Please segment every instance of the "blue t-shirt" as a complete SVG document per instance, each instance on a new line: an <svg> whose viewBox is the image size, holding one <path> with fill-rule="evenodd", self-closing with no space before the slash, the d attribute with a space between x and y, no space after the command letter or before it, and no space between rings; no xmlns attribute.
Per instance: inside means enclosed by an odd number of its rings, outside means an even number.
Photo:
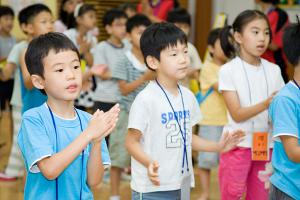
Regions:
<svg viewBox="0 0 300 200"><path fill-rule="evenodd" d="M21 85L22 103L23 105L22 109L22 113L32 108L37 107L41 105L47 100L47 96L41 93L38 89L34 87L31 89L27 89L24 84L23 76L22 75L21 71L20 69Z"/></svg>
<svg viewBox="0 0 300 200"><path fill-rule="evenodd" d="M24 113L21 126L18 137L18 143L24 158L27 172L26 184L25 185L24 199L34 200L35 199L52 200L56 198L56 180L49 180L44 177L37 166L37 162L42 159L56 153L56 147L58 147L58 152L65 148L78 137L81 132L80 122L77 115L76 118L68 120L60 118L54 114L54 118L56 126L57 134L58 139L56 143L56 133L49 110L46 104L44 104L39 107L31 109ZM61 173L58 179L58 199L76 200L80 199L81 184L82 182L82 199L93 199L93 195L92 192L87 184L87 166L91 145L90 143L84 150L84 155L83 168L82 165L82 153ZM109 153L104 139L102 142L102 165L110 165ZM81 110L77 110L84 130L88 125L91 115Z"/></svg>
<svg viewBox="0 0 300 200"><path fill-rule="evenodd" d="M300 195L300 164L294 162L289 159L280 140L279 136L285 135L294 137L298 139L298 144L300 144L300 91L294 83L290 82L282 89L274 99L270 106L269 113L272 120L273 126L274 149L273 150L272 163L274 170L274 172L270 179L272 184L274 185L282 191L295 199L299 199Z"/></svg>

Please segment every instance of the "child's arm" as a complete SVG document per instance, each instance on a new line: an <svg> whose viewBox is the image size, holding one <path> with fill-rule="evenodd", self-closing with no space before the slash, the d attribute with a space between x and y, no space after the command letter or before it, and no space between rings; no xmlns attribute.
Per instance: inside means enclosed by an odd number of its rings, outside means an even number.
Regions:
<svg viewBox="0 0 300 200"><path fill-rule="evenodd" d="M6 81L10 79L16 68L16 64L12 63L7 63L2 70L1 68L0 71L0 80L2 81Z"/></svg>
<svg viewBox="0 0 300 200"><path fill-rule="evenodd" d="M192 136L192 149L196 151L215 152L225 152L230 150L236 146L237 144L241 142L241 138L245 135L243 131L239 130L237 130L230 134L228 133L230 132L225 132L222 136L219 142L215 142L203 139L198 136L194 134Z"/></svg>
<svg viewBox="0 0 300 200"><path fill-rule="evenodd" d="M90 121L89 126L68 146L63 150L51 156L38 161L37 165L40 170L45 177L50 180L56 179L74 160L85 148L88 144L92 141L96 143L100 143L101 139L108 135L112 130L115 126L118 117L119 111L119 105L115 105L109 112L104 113L101 111L97 110ZM101 162L101 154L99 158L99 153L95 153L97 151L101 152L98 145L93 147L97 149L92 149L91 156L88 163L88 184L92 186L98 184L101 180L103 168L99 163ZM92 170L90 169L93 165Z"/></svg>
<svg viewBox="0 0 300 200"><path fill-rule="evenodd" d="M99 142L93 143L92 146L88 163L87 170L87 182L90 187L92 187L98 185L101 181L103 176L104 170L104 166L98 163L102 163L101 146L101 141Z"/></svg>
<svg viewBox="0 0 300 200"><path fill-rule="evenodd" d="M125 146L130 155L136 160L143 165L148 169L148 174L149 178L154 185L158 185L160 184L158 174L158 170L159 166L157 162L156 161L152 161L150 157L144 152L140 145L140 141L142 134L139 130L130 128L129 127L128 132L126 137Z"/></svg>
<svg viewBox="0 0 300 200"><path fill-rule="evenodd" d="M31 82L31 77L27 69L27 67L25 61L25 54L27 49L25 50L21 53L20 60L21 71L22 75L25 88L30 89L34 88L33 87L32 80Z"/></svg>
<svg viewBox="0 0 300 200"><path fill-rule="evenodd" d="M253 117L267 109L276 93L277 92L274 93L265 100L260 103L256 104L252 106L245 107L241 107L238 95L235 91L222 91L223 96L227 107L229 112L233 119L237 122L241 122L249 119Z"/></svg>
<svg viewBox="0 0 300 200"><path fill-rule="evenodd" d="M141 76L137 79L129 83L127 81L123 80L119 80L118 83L121 94L125 96L127 95L138 88L139 87L144 83L147 81L152 80L153 80L155 76L155 72L148 70Z"/></svg>
<svg viewBox="0 0 300 200"><path fill-rule="evenodd" d="M290 160L296 163L300 163L300 148L298 140L300 140L297 138L292 136L288 136L287 135L283 136L280 136L280 138L283 144L284 148L285 151L287 155Z"/></svg>

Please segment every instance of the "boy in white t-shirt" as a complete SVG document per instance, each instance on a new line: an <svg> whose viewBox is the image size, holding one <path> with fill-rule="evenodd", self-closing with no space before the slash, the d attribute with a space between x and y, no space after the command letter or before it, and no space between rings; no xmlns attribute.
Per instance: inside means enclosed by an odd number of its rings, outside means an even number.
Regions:
<svg viewBox="0 0 300 200"><path fill-rule="evenodd" d="M197 151L210 151L215 152L228 150L235 146L243 135L243 131L237 131L231 135L227 133L218 143L207 141L202 139L195 135L192 135L192 126L199 122L201 115L197 101L191 91L184 87L178 85L178 81L186 76L188 70L189 60L187 48L187 38L184 32L171 23L158 23L150 26L145 30L141 38L140 45L147 67L157 72L157 79L151 82L142 90L133 103L129 114L128 131L125 145L132 157L131 163L132 169L132 178L131 185L133 192L132 199L150 198L157 199L189 199L189 188L194 185L193 171L191 155L192 148Z"/></svg>

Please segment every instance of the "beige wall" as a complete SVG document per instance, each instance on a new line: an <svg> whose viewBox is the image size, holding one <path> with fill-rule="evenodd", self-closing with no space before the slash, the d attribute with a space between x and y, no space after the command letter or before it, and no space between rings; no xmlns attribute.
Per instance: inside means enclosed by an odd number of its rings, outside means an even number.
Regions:
<svg viewBox="0 0 300 200"><path fill-rule="evenodd" d="M12 6L15 12L15 18L14 27L12 33L17 39L23 39L26 37L20 29L17 18L19 10L26 6L31 4L40 2L41 3L45 3L51 10L55 19L57 15L57 1L55 0L0 0L2 6L3 5L7 5Z"/></svg>

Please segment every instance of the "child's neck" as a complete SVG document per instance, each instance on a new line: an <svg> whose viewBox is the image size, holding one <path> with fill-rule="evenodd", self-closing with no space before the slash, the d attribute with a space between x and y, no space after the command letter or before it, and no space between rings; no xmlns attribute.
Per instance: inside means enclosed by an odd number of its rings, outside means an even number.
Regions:
<svg viewBox="0 0 300 200"><path fill-rule="evenodd" d="M65 119L70 119L74 118L76 114L75 115L74 105L73 101L66 101L54 99L50 97L48 97L47 104L49 106L53 113L54 113L58 116Z"/></svg>
<svg viewBox="0 0 300 200"><path fill-rule="evenodd" d="M157 80L162 87L166 90L172 94L176 96L178 95L178 84L177 80L172 80L169 78L160 74L159 72L157 75Z"/></svg>
<svg viewBox="0 0 300 200"><path fill-rule="evenodd" d="M141 62L139 63L144 63L144 60L143 55L140 49L134 46L133 45L131 51L134 56Z"/></svg>
<svg viewBox="0 0 300 200"><path fill-rule="evenodd" d="M0 29L0 36L5 37L9 37L12 35L10 33Z"/></svg>
<svg viewBox="0 0 300 200"><path fill-rule="evenodd" d="M244 52L243 49L241 49L240 54L240 58L249 64L251 64L251 65L259 67L261 63L260 61L260 57L258 57L250 55L249 54Z"/></svg>
<svg viewBox="0 0 300 200"><path fill-rule="evenodd" d="M213 63L219 66L221 66L225 64L225 62L217 58L213 57L212 60Z"/></svg>
<svg viewBox="0 0 300 200"><path fill-rule="evenodd" d="M300 82L300 63L296 66L295 66L294 70L294 74L293 78L298 84L299 86Z"/></svg>
<svg viewBox="0 0 300 200"><path fill-rule="evenodd" d="M115 46L119 47L123 47L121 46L123 45L121 40L111 35L108 40L109 42Z"/></svg>
<svg viewBox="0 0 300 200"><path fill-rule="evenodd" d="M87 33L89 30L83 26L79 26L78 25L77 30L79 37L84 37Z"/></svg>

